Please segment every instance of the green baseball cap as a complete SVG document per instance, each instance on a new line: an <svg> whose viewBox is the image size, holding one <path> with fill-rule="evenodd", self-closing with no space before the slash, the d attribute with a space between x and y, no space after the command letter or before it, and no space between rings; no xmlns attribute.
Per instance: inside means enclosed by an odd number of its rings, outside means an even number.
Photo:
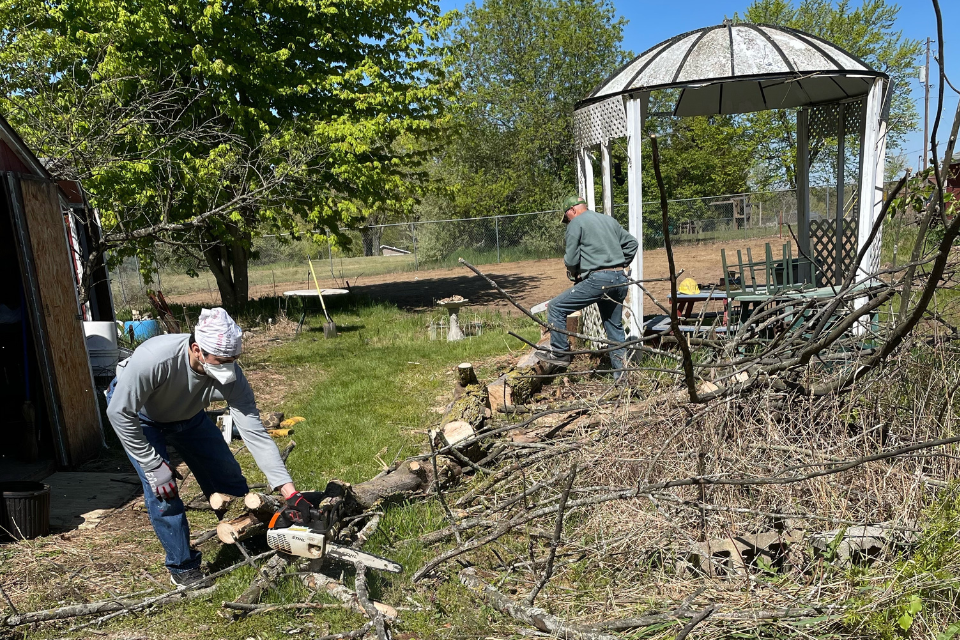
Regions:
<svg viewBox="0 0 960 640"><path fill-rule="evenodd" d="M561 217L561 221L566 221L566 211L575 206L581 204L586 204L586 201L582 198L576 195L571 195L566 197L563 201L562 206Z"/></svg>

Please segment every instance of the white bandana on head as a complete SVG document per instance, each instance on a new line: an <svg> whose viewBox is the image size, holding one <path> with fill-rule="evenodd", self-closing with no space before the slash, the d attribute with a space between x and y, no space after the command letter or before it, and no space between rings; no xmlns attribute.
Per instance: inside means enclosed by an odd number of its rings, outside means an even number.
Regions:
<svg viewBox="0 0 960 640"><path fill-rule="evenodd" d="M204 352L221 357L237 357L242 351L242 331L225 310L219 307L212 309L202 309L199 320L194 330L195 340Z"/></svg>

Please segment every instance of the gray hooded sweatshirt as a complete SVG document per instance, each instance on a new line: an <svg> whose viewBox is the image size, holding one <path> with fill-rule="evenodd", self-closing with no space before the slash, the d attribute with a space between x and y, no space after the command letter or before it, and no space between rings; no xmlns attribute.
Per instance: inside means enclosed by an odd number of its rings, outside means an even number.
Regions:
<svg viewBox="0 0 960 640"><path fill-rule="evenodd" d="M155 469L163 460L144 436L138 412L157 422L178 422L188 420L209 406L212 401L227 401L233 422L237 427L244 442L273 489L292 481L277 447L262 425L252 389L238 365L234 382L222 386L211 377L195 372L189 364L189 334L171 334L151 338L138 347L131 357L118 365L116 387L106 413L125 450L146 470Z"/></svg>

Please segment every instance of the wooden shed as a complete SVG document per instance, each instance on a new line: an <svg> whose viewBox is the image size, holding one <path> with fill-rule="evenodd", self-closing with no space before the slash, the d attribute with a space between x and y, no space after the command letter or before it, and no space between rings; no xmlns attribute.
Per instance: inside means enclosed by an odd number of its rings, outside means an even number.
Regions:
<svg viewBox="0 0 960 640"><path fill-rule="evenodd" d="M0 396L5 400L0 417L0 435L4 444L0 453L0 470L7 477L15 469L71 468L96 455L104 443L101 416L86 347L82 322L85 312L79 306L76 285L75 252L71 250L72 235L70 230L71 198L54 180L5 119L0 116L0 268L5 277L0 278Z"/></svg>

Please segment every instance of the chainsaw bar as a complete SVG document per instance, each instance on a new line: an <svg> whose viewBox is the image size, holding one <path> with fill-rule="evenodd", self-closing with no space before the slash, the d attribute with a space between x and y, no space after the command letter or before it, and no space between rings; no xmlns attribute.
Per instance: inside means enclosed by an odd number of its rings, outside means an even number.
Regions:
<svg viewBox="0 0 960 640"><path fill-rule="evenodd" d="M398 573L402 572L402 567L399 563L368 553L345 547L341 547L328 542L326 545L325 555L347 563L354 563L358 562L371 569L375 569L393 573Z"/></svg>
<svg viewBox="0 0 960 640"><path fill-rule="evenodd" d="M273 549L296 556L318 559L327 556L349 563L359 562L369 568L395 573L399 573L403 570L400 564L384 558L347 547L342 547L328 541L325 534L300 525L293 526L277 529L267 529L267 544Z"/></svg>

